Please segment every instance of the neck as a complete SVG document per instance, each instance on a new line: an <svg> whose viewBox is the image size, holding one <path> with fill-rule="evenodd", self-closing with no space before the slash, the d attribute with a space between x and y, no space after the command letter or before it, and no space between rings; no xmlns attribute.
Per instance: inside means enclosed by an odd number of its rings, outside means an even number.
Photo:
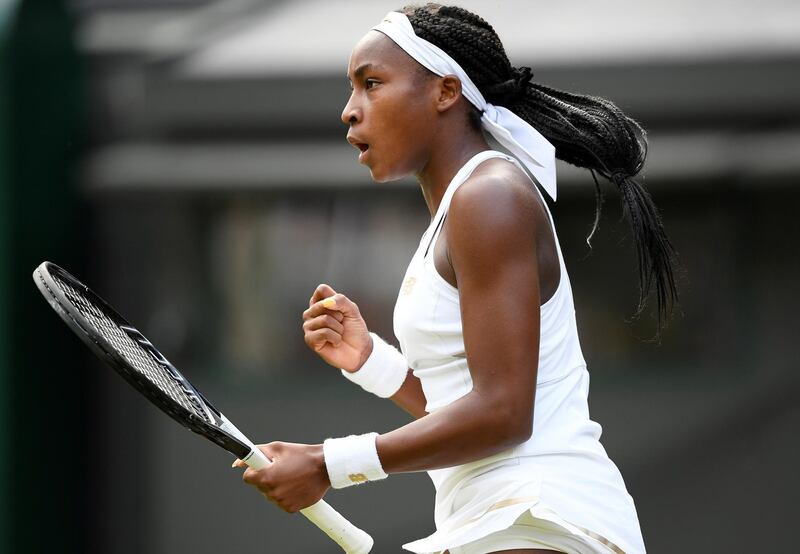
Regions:
<svg viewBox="0 0 800 554"><path fill-rule="evenodd" d="M423 196L432 218L436 214L447 187L455 175L467 161L480 152L490 149L482 133L469 131L454 141L451 134L448 140L435 141L439 146L432 152L426 165L415 175L421 187Z"/></svg>

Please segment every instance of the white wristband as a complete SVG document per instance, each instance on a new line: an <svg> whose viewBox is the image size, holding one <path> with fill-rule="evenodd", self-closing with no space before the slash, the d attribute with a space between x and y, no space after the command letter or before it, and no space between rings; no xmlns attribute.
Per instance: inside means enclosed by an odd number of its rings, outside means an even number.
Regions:
<svg viewBox="0 0 800 554"><path fill-rule="evenodd" d="M371 354L361 368L355 372L341 371L346 378L359 385L365 390L383 398L389 398L398 391L406 379L408 368L406 360L402 353L375 334L370 332L373 343L373 348Z"/></svg>
<svg viewBox="0 0 800 554"><path fill-rule="evenodd" d="M370 481L385 479L388 475L384 472L377 453L376 440L378 434L373 432L361 435L352 435L342 438L330 438L325 440L323 444L324 459L332 488L338 489Z"/></svg>

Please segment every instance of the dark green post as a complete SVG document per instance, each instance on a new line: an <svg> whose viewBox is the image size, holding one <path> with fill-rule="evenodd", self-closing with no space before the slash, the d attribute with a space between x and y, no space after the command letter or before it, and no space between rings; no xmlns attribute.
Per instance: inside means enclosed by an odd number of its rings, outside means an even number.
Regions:
<svg viewBox="0 0 800 554"><path fill-rule="evenodd" d="M41 298L31 279L32 270L46 258L79 272L86 241L81 242L78 224L82 220L74 175L82 144L83 104L80 60L74 45L71 17L62 0L0 1L0 225L0 439L0 552L87 552L88 542L90 480L88 476L87 428L84 414L91 390L83 349Z"/></svg>
<svg viewBox="0 0 800 554"><path fill-rule="evenodd" d="M10 197L9 193L11 172L10 161L10 111L9 70L10 60L9 37L17 7L18 1L2 1L0 5L0 552L11 552L10 528L9 523L11 511L9 459L11 455L10 394L10 358L8 317L10 309L8 299L10 293L8 283L10 228Z"/></svg>

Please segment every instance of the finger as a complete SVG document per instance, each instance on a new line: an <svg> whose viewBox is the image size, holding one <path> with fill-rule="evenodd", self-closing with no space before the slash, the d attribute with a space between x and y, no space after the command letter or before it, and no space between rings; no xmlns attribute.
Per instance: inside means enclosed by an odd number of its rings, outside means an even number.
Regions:
<svg viewBox="0 0 800 554"><path fill-rule="evenodd" d="M256 469L249 467L242 473L242 480L248 484L255 486L264 492L271 492L276 485L273 478L272 466L268 466L257 470Z"/></svg>
<svg viewBox="0 0 800 554"><path fill-rule="evenodd" d="M253 469L248 467L242 474L242 480L246 483L253 485L258 481L260 482L259 475L259 471Z"/></svg>
<svg viewBox="0 0 800 554"><path fill-rule="evenodd" d="M246 467L246 464L242 460L237 458L238 459L235 459L231 466L233 468L241 468Z"/></svg>
<svg viewBox="0 0 800 554"><path fill-rule="evenodd" d="M335 347L342 344L342 335L339 334L327 328L317 330L305 333L304 340L309 347L318 352L328 344L330 344Z"/></svg>
<svg viewBox="0 0 800 554"><path fill-rule="evenodd" d="M338 321L343 321L344 315L339 311L334 310L330 310L321 305L318 301L309 308L303 312L303 319L306 320L323 315L329 315L333 317Z"/></svg>
<svg viewBox="0 0 800 554"><path fill-rule="evenodd" d="M329 328L340 335L344 333L344 325L338 321L335 317L326 314L307 320L303 324L303 330L307 332L325 328Z"/></svg>
<svg viewBox="0 0 800 554"><path fill-rule="evenodd" d="M315 303L325 298L332 296L336 294L336 292L333 288L326 284L320 284L315 290L309 302L309 307Z"/></svg>

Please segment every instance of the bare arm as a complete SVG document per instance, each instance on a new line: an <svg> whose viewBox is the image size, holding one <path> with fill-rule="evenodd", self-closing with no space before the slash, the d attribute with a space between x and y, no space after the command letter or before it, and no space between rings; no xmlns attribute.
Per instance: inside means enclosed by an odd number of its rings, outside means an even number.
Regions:
<svg viewBox="0 0 800 554"><path fill-rule="evenodd" d="M540 300L536 243L532 219L543 214L529 187L492 177L476 177L463 184L452 200L447 222L448 251L458 284L465 346L474 390L448 406L378 438L377 444L379 456L386 472L408 472L452 466L489 456L527 440L531 434L539 344L539 312Z"/></svg>

